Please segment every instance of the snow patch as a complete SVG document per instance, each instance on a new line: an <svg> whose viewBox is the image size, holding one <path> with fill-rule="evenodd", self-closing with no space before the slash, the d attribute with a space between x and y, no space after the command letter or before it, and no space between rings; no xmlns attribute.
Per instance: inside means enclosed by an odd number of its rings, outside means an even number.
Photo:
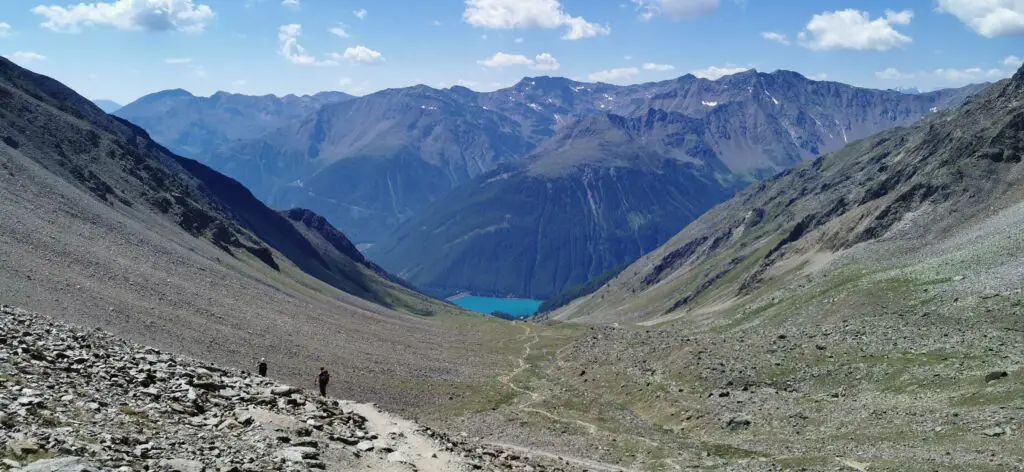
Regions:
<svg viewBox="0 0 1024 472"><path fill-rule="evenodd" d="M765 89L764 92L774 103L776 105L780 105L780 102L776 99Z"/></svg>
<svg viewBox="0 0 1024 472"><path fill-rule="evenodd" d="M707 107L713 107L711 108L718 106L719 103L716 101L702 101L702 105L706 106Z"/></svg>
<svg viewBox="0 0 1024 472"><path fill-rule="evenodd" d="M539 112L541 111L541 107L538 105L534 103L531 103L527 105L532 109Z"/></svg>
<svg viewBox="0 0 1024 472"><path fill-rule="evenodd" d="M939 111L938 107L932 107L931 109L930 107L930 112L933 113L937 113Z"/></svg>

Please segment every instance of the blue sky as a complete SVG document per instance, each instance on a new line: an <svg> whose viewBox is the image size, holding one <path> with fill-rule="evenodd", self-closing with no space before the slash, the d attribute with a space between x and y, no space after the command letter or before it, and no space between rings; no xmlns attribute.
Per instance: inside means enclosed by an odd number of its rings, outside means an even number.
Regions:
<svg viewBox="0 0 1024 472"><path fill-rule="evenodd" d="M880 88L917 86L924 90L1003 78L1011 74L1024 56L1024 0L361 0L91 0L87 3L56 0L3 0L0 10L0 53L28 68L55 77L90 98L106 98L125 103L155 91L179 87L204 96L219 90L250 94L306 94L326 90L341 90L360 95L381 89L422 83L439 88L459 83L481 91L512 85L524 76L552 75L622 84L666 79L693 72L710 78L751 67L764 71L789 68L810 77Z"/></svg>

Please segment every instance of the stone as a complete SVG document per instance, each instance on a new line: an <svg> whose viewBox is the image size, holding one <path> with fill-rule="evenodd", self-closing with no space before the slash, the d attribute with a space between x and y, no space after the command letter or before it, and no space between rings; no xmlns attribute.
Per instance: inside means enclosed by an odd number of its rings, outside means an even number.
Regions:
<svg viewBox="0 0 1024 472"><path fill-rule="evenodd" d="M356 445L356 449L362 452L368 452L373 450L375 446L372 441L362 441Z"/></svg>
<svg viewBox="0 0 1024 472"><path fill-rule="evenodd" d="M18 456L26 456L37 453L41 451L41 446L36 442L32 440L12 440L7 443L7 449L15 455Z"/></svg>
<svg viewBox="0 0 1024 472"><path fill-rule="evenodd" d="M301 390L296 387L284 385L279 385L281 386L272 387L269 391L270 394L277 396L288 396L297 393Z"/></svg>
<svg viewBox="0 0 1024 472"><path fill-rule="evenodd" d="M294 447L289 447L277 452L275 456L290 462L301 462L307 459L317 459L319 456L319 452L315 449L307 447Z"/></svg>
<svg viewBox="0 0 1024 472"><path fill-rule="evenodd" d="M739 430L748 428L752 425L752 420L746 415L741 414L730 417L726 424L727 428L734 430Z"/></svg>
<svg viewBox="0 0 1024 472"><path fill-rule="evenodd" d="M64 457L62 458L48 459L37 461L22 468L19 472L96 472L99 470L92 466L89 462L82 458L78 457Z"/></svg>
<svg viewBox="0 0 1024 472"><path fill-rule="evenodd" d="M1008 434L1008 429L1000 426L996 426L983 430L981 433L986 436L991 437L997 437L1002 436Z"/></svg>
<svg viewBox="0 0 1024 472"><path fill-rule="evenodd" d="M387 455L387 459L389 462L400 463L410 463L409 459L406 456L399 452L392 452Z"/></svg>
<svg viewBox="0 0 1024 472"><path fill-rule="evenodd" d="M170 472L205 472L206 469L202 462L193 460L179 459L171 459L165 460L159 462L160 467Z"/></svg>
<svg viewBox="0 0 1024 472"><path fill-rule="evenodd" d="M989 383L1008 377L1008 372L1004 371L994 371L989 373L985 377L985 383Z"/></svg>

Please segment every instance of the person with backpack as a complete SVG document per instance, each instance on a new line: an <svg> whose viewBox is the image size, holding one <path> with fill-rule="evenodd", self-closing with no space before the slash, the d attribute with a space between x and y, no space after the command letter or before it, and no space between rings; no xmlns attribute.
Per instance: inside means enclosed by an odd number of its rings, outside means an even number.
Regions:
<svg viewBox="0 0 1024 472"><path fill-rule="evenodd" d="M327 385L328 385L330 379L330 375L326 368L327 367L321 367L320 372L317 378L318 383L321 396L326 396Z"/></svg>

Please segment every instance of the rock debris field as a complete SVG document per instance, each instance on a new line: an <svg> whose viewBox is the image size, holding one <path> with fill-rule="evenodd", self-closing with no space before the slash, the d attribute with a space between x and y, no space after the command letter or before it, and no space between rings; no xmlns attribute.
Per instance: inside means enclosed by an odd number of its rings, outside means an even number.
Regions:
<svg viewBox="0 0 1024 472"><path fill-rule="evenodd" d="M457 471L469 470L550 471L573 469L555 459L531 458L453 438L382 412L375 406L325 398L245 372L219 368L124 341L102 331L81 329L15 308L0 307L0 469L27 472L144 471L202 472L207 471L304 471L308 470Z"/></svg>

